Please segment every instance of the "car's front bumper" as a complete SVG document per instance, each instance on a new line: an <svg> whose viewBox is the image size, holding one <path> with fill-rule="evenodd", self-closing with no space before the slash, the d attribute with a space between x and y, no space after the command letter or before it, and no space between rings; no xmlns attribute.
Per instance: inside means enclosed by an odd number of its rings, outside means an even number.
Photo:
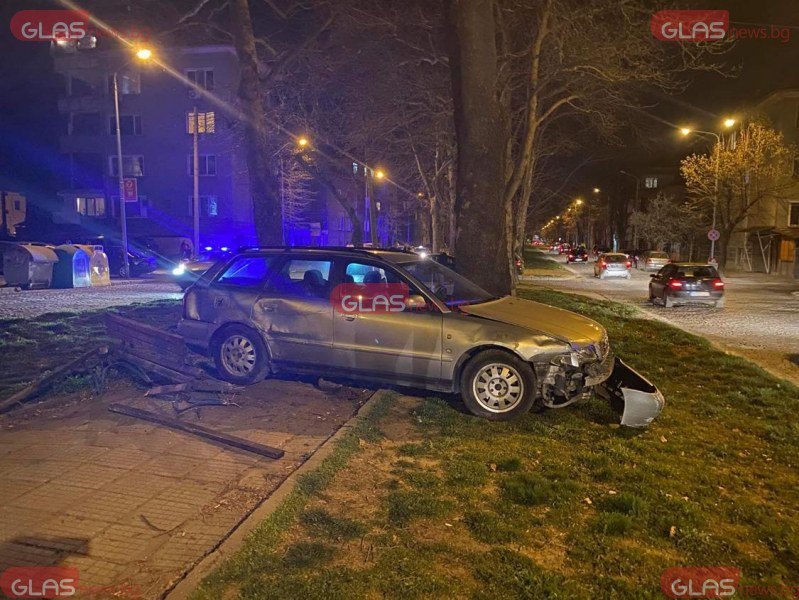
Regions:
<svg viewBox="0 0 799 600"><path fill-rule="evenodd" d="M646 427L659 415L665 404L665 400L661 392L649 381L616 356L612 373L604 382L595 388L598 395L608 400L613 408L621 412L621 425L633 427Z"/></svg>

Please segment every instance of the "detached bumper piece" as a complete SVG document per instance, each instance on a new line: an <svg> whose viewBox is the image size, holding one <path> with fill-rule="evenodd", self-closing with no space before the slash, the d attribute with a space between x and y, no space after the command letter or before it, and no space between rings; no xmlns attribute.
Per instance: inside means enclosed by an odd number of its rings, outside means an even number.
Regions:
<svg viewBox="0 0 799 600"><path fill-rule="evenodd" d="M608 400L613 408L622 412L621 424L630 427L646 427L659 415L665 404L665 400L661 392L649 381L616 356L613 370L609 378L596 387L597 394Z"/></svg>

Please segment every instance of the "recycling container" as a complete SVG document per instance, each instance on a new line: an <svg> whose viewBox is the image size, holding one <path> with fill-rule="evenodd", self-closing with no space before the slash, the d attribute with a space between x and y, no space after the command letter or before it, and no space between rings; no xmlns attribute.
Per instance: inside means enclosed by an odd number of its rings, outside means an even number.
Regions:
<svg viewBox="0 0 799 600"><path fill-rule="evenodd" d="M54 265L52 287L57 288L68 288L89 287L92 283L90 275L90 256L85 250L78 246L69 244L65 244L53 248L58 258L58 262Z"/></svg>
<svg viewBox="0 0 799 600"><path fill-rule="evenodd" d="M53 277L53 266L58 262L58 258L52 246L36 243L27 243L23 244L7 244L3 253L4 275L8 286L19 287L24 289L49 288Z"/></svg>

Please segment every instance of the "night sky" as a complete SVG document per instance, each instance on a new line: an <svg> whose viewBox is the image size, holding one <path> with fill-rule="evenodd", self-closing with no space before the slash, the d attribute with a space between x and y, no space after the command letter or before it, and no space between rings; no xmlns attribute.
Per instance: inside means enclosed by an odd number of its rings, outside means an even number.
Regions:
<svg viewBox="0 0 799 600"><path fill-rule="evenodd" d="M696 127L712 127L721 115L738 112L776 89L799 87L799 4L794 0L760 2L738 0L734 2L710 3L701 7L729 9L734 28L759 25L790 27L791 40L786 43L779 40L741 40L723 59L738 70L737 77L728 78L712 73L693 73L691 86L679 97L652 94L647 112L655 118L639 115L651 121L652 129L646 133L644 153L639 143L631 139L628 144L594 149L595 159L583 177L577 178L599 182L618 172L618 168L636 169L646 164L672 164L686 153L685 141L677 139L673 129L656 119L662 119L675 124L690 122ZM19 9L54 8L52 3L17 0L0 4L0 19L3 23L0 35L0 188L21 191L37 204L53 196L59 184L54 165L58 152L59 121L56 105L59 83L52 73L48 43L24 43L13 38L8 27L9 19Z"/></svg>

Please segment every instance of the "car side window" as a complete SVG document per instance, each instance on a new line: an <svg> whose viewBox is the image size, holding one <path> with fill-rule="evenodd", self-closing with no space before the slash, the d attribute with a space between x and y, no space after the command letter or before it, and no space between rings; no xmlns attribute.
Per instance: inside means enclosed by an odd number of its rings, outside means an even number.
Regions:
<svg viewBox="0 0 799 600"><path fill-rule="evenodd" d="M329 279L332 261L301 259L290 259L285 262L280 270L270 282L267 288L267 292L283 296L306 297L327 298L330 292L329 285Z"/></svg>
<svg viewBox="0 0 799 600"><path fill-rule="evenodd" d="M217 284L241 287L256 288L261 288L268 278L271 272L270 267L274 261L274 257L266 256L240 256L233 261L216 279Z"/></svg>
<svg viewBox="0 0 799 600"><path fill-rule="evenodd" d="M657 276L661 279L670 277L672 275L673 267L670 265L664 267L658 272Z"/></svg>
<svg viewBox="0 0 799 600"><path fill-rule="evenodd" d="M384 284L403 284L408 286L408 295L423 295L416 287L400 277L397 273L390 269L384 269L377 266L355 262L351 262L346 265L343 283L367 284L371 283ZM420 312L419 308L411 309L406 308L406 312Z"/></svg>

